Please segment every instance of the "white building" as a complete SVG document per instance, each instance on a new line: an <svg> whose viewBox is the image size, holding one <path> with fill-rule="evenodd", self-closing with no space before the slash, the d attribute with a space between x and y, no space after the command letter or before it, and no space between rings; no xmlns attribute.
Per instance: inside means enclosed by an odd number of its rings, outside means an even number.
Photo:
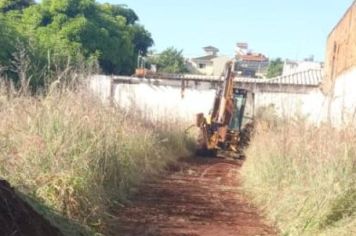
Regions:
<svg viewBox="0 0 356 236"><path fill-rule="evenodd" d="M311 70L321 70L323 67L323 63L319 62L315 62L312 57L311 58L300 61L288 60L290 59L285 60L283 68L283 72L282 75L288 75L300 72Z"/></svg>
<svg viewBox="0 0 356 236"><path fill-rule="evenodd" d="M219 50L216 48L212 46L208 46L203 48L205 52L205 55L200 57L192 58L192 59L188 61L188 70L189 70L191 74L211 75L215 75L219 76L223 73L225 64L230 60L230 58L226 56L222 55L218 55Z"/></svg>

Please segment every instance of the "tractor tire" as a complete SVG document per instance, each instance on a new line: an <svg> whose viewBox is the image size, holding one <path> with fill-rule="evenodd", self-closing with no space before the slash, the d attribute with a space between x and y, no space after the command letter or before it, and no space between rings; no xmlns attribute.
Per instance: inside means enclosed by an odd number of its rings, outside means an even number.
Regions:
<svg viewBox="0 0 356 236"><path fill-rule="evenodd" d="M219 150L215 149L200 148L196 149L196 153L195 151L196 156L205 157L217 157L217 153L218 151Z"/></svg>

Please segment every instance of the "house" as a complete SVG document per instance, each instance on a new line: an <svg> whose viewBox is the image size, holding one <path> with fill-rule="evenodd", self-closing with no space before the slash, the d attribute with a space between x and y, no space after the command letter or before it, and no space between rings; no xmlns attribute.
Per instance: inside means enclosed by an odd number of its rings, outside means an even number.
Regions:
<svg viewBox="0 0 356 236"><path fill-rule="evenodd" d="M230 58L226 56L222 55L218 55L219 50L216 48L212 46L208 46L203 48L204 52L205 50L205 55L200 57L192 58L192 59L188 61L187 65L188 69L192 74L211 75L215 75L219 76L223 73L226 62L230 60Z"/></svg>
<svg viewBox="0 0 356 236"><path fill-rule="evenodd" d="M356 109L356 95L355 91L356 85L356 1L354 1L344 15L332 30L327 39L325 65L325 78L323 82L323 92L328 95L329 98L328 115L332 121L339 122L347 122L351 119L355 119ZM337 117L337 113L341 115L341 117Z"/></svg>
<svg viewBox="0 0 356 236"><path fill-rule="evenodd" d="M260 53L255 53L250 50L249 51L248 44L246 43L237 43L236 48L236 53L235 58L236 60L235 71L237 71L238 75L242 76L253 77L264 77L262 76L266 73L269 63L269 59L264 55Z"/></svg>
<svg viewBox="0 0 356 236"><path fill-rule="evenodd" d="M321 70L323 67L323 63L314 61L314 57L313 56L309 56L311 57L305 59L301 61L293 60L286 59L284 62L282 75L287 75L296 73L309 70Z"/></svg>

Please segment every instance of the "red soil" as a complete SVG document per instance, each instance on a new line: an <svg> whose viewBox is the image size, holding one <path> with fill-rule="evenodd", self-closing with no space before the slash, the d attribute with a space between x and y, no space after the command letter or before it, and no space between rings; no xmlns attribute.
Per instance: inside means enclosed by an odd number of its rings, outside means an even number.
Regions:
<svg viewBox="0 0 356 236"><path fill-rule="evenodd" d="M117 217L112 223L117 227L108 235L133 235L142 236L146 235L159 236L171 236L175 235L194 236L200 235L209 236L264 235L276 235L276 231L271 226L267 225L259 215L257 209L249 204L239 189L239 171L242 161L231 161L218 158L213 159L205 158L196 158L189 160L183 161L169 171L168 175L154 181L145 183L143 188L132 198L130 203L117 209L114 213Z"/></svg>
<svg viewBox="0 0 356 236"><path fill-rule="evenodd" d="M58 236L62 235L57 229L51 226L49 222L36 212L24 201L19 197L6 181L0 179L0 236Z"/></svg>

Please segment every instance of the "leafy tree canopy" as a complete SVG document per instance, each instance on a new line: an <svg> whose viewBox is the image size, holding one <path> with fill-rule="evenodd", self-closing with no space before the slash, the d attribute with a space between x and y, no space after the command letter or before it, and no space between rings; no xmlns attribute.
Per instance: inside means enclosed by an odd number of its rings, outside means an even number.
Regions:
<svg viewBox="0 0 356 236"><path fill-rule="evenodd" d="M35 3L34 0L0 0L0 11L4 13L12 10L21 10L34 4Z"/></svg>
<svg viewBox="0 0 356 236"><path fill-rule="evenodd" d="M115 16L123 16L126 20L126 24L131 25L136 23L139 19L135 12L131 9L129 8L125 5L113 5L106 3L101 6L101 7L104 11L108 12L110 15Z"/></svg>
<svg viewBox="0 0 356 236"><path fill-rule="evenodd" d="M44 67L55 58L57 63L67 64L69 59L71 63L78 63L87 60L97 59L104 73L123 74L131 74L134 70L138 53L146 54L149 47L153 45L151 34L141 25L137 24L138 18L135 12L124 5L99 4L94 0L43 0L36 5L33 0L0 0L0 9L4 13L0 13L0 39L2 43L0 50L0 63L10 56L13 51L15 39L21 38L35 60Z"/></svg>
<svg viewBox="0 0 356 236"><path fill-rule="evenodd" d="M283 66L284 64L281 58L276 58L278 59L271 60L269 66L267 70L267 78L271 78L282 75L283 70Z"/></svg>
<svg viewBox="0 0 356 236"><path fill-rule="evenodd" d="M182 54L182 50L178 50L172 47L170 47L161 53L157 55L152 57L150 61L150 64L156 64L159 72L174 73L186 73L187 71L184 58Z"/></svg>
<svg viewBox="0 0 356 236"><path fill-rule="evenodd" d="M10 59L13 49L13 45L12 43L14 39L14 30L9 27L5 20L3 16L0 15L0 40L1 44L0 57L0 64L4 64L9 57Z"/></svg>

